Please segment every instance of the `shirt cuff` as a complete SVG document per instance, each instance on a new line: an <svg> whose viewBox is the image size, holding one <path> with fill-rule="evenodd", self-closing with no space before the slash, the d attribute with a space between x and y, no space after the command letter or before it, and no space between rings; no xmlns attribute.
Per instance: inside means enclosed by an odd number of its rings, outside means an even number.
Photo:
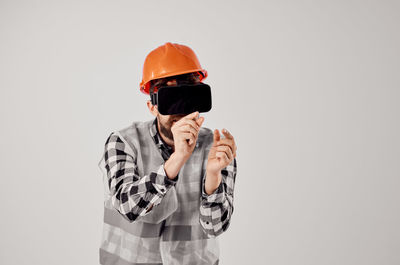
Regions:
<svg viewBox="0 0 400 265"><path fill-rule="evenodd" d="M151 183L152 181L153 185L158 192L164 195L165 195L170 188L176 184L178 180L178 176L174 179L169 179L167 175L164 168L164 163L161 165L160 165L156 172L153 172L151 173L155 175L155 178L151 178Z"/></svg>
<svg viewBox="0 0 400 265"><path fill-rule="evenodd" d="M211 194L210 195L206 193L205 188L205 181L206 177L205 175L203 179L202 192L202 197L206 202L211 203L221 203L224 201L225 197L223 186L223 180L221 180L220 184L216 190Z"/></svg>

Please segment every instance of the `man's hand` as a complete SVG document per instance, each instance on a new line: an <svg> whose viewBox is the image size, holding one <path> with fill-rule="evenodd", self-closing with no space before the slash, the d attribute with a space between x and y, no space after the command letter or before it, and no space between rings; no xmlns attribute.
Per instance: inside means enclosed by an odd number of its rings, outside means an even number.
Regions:
<svg viewBox="0 0 400 265"><path fill-rule="evenodd" d="M212 194L218 187L222 179L221 170L229 165L233 160L236 156L236 152L237 148L235 143L234 138L227 130L223 129L222 132L226 138L221 138L218 129L214 130L214 135L213 144L209 152L206 170L206 174L205 189L207 194Z"/></svg>
<svg viewBox="0 0 400 265"><path fill-rule="evenodd" d="M183 117L172 126L171 130L173 134L174 142L174 153L170 157L165 163L164 168L167 175L170 179L175 179L179 172L181 168L189 158L193 151L198 137L198 133L202 124L204 121L204 117L197 118L199 112L197 111Z"/></svg>
<svg viewBox="0 0 400 265"><path fill-rule="evenodd" d="M171 129L173 135L174 141L174 153L185 161L189 158L195 148L198 136L198 133L202 124L204 121L204 117L197 118L199 112L197 111L183 117L172 126Z"/></svg>

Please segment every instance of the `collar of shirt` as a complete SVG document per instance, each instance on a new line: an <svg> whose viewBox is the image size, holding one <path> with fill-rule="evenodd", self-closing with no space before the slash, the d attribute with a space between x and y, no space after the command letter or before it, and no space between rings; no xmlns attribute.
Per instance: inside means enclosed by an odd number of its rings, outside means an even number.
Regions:
<svg viewBox="0 0 400 265"><path fill-rule="evenodd" d="M173 149L169 145L165 143L163 139L162 139L158 130L157 121L157 117L156 117L153 122L151 127L150 128L150 133L156 145L157 145L161 152L162 156L165 161L168 160L168 159L173 152Z"/></svg>

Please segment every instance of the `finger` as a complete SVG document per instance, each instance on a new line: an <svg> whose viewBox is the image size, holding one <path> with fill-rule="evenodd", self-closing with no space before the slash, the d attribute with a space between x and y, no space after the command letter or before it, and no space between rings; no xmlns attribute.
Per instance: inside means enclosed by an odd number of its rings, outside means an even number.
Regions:
<svg viewBox="0 0 400 265"><path fill-rule="evenodd" d="M193 119L197 117L199 113L200 112L197 111L193 112L183 117L182 119Z"/></svg>
<svg viewBox="0 0 400 265"><path fill-rule="evenodd" d="M231 135L229 131L228 132L225 128L221 130L223 131L222 132L226 138L234 140L232 139L234 139L232 135Z"/></svg>
<svg viewBox="0 0 400 265"><path fill-rule="evenodd" d="M189 140L189 144L194 143L196 141L196 137L191 133L182 133L182 136L184 140Z"/></svg>
<svg viewBox="0 0 400 265"><path fill-rule="evenodd" d="M225 152L227 156L229 159L229 160L233 159L233 155L232 151L229 146L218 146L217 148L217 152Z"/></svg>
<svg viewBox="0 0 400 265"><path fill-rule="evenodd" d="M220 139L217 144L217 145L219 144L228 145L232 147L232 150L237 149L236 145L234 141L235 140L224 138Z"/></svg>
<svg viewBox="0 0 400 265"><path fill-rule="evenodd" d="M182 119L177 122L177 126L180 127L187 125L189 125L190 124L194 129L199 130L200 128L200 127L194 120L184 119L186 120Z"/></svg>
<svg viewBox="0 0 400 265"><path fill-rule="evenodd" d="M193 135L193 136L196 140L198 136L198 132L193 130L193 128L190 129L185 131L182 131L182 133L191 133L189 134Z"/></svg>
<svg viewBox="0 0 400 265"><path fill-rule="evenodd" d="M234 141L235 140L229 139L223 138L222 140L221 138L219 142L218 140L217 146L220 145L226 145L230 146L233 153L236 154L237 147Z"/></svg>
<svg viewBox="0 0 400 265"><path fill-rule="evenodd" d="M218 141L220 140L220 135L218 129L215 129L214 132L213 142L213 146L216 146Z"/></svg>
<svg viewBox="0 0 400 265"><path fill-rule="evenodd" d="M234 155L236 155L236 152L233 146L232 148L232 145L223 143L220 142L224 139L221 139L217 144L216 146L218 150L218 147L224 147L229 148L230 152Z"/></svg>
<svg viewBox="0 0 400 265"><path fill-rule="evenodd" d="M226 153L224 152L217 152L216 155L216 157L220 158L224 163L225 165L229 165L230 161Z"/></svg>
<svg viewBox="0 0 400 265"><path fill-rule="evenodd" d="M196 121L197 124L200 128L203 123L205 118L204 117L200 117L200 118L196 120Z"/></svg>
<svg viewBox="0 0 400 265"><path fill-rule="evenodd" d="M196 129L191 126L187 124L187 125L182 126L179 128L179 132L183 132L184 133L188 132L192 133L195 137L197 136L198 132Z"/></svg>

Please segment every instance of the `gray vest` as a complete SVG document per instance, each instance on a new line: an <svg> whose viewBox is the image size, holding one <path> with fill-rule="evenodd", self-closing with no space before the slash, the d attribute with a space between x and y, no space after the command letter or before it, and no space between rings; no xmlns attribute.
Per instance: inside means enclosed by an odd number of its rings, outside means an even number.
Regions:
<svg viewBox="0 0 400 265"><path fill-rule="evenodd" d="M203 230L199 220L199 211L201 196L202 180L205 175L207 157L213 141L213 132L209 128L201 127L196 146L191 156L180 171L177 183L166 194L159 205L155 206L147 215L137 218L134 222L130 222L123 217L112 206L108 187L107 176L103 174L105 193L103 234L100 249L100 263L105 265L116 264L126 265L131 264L169 264L204 264L211 265L218 264L219 258L219 247L218 238L209 238ZM161 153L151 136L150 131L153 120L145 122L135 122L130 126L116 132L124 142L137 159L138 172L140 176L146 175L164 163Z"/></svg>

